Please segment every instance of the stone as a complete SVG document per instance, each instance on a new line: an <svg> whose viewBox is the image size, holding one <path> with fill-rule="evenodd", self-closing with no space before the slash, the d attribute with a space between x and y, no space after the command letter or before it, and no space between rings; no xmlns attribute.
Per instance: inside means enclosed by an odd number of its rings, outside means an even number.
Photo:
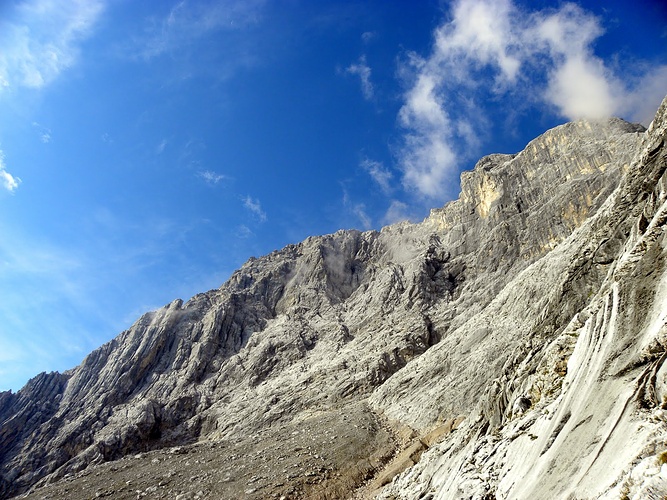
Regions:
<svg viewBox="0 0 667 500"><path fill-rule="evenodd" d="M85 491L150 492L174 498L296 498L428 498L609 498L650 492L666 496L656 462L667 438L660 413L667 393L664 362L667 357L666 158L667 103L663 103L649 129L617 119L572 122L546 132L515 155L488 155L461 176L461 195L417 224L401 223L375 231L342 231L312 238L247 262L219 288L144 314L125 332L87 356L81 365L65 373L39 374L17 393L0 393L0 496L85 498ZM185 492L196 483L197 494Z"/></svg>

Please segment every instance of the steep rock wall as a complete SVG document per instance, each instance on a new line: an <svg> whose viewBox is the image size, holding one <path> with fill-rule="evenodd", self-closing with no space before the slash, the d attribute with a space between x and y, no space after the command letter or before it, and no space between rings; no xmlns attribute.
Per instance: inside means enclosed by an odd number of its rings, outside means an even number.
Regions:
<svg viewBox="0 0 667 500"><path fill-rule="evenodd" d="M518 155L494 155L481 159L473 171L462 175L462 195L418 224L401 223L376 232L343 231L309 239L247 263L219 288L144 315L128 330L89 355L80 366L64 374L42 374L16 394L0 393L1 493L6 497L37 485L57 485L88 468L140 452L207 441L248 457L261 457L261 466L281 471L289 439L303 427L322 437L320 426L327 425L335 440L314 440L308 444L309 455L327 459L320 483L304 483L297 476L249 478L254 487L245 489L231 479L214 491L230 497L240 491L249 498L267 496L259 485L280 484L278 494L339 499L381 468L397 445L383 419L421 434L460 415L469 416L454 437L426 452L417 466L391 484L388 495L418 496L450 477L439 456L446 448L452 460L464 461L465 453L508 429L513 402L525 393L530 408L550 404L559 392L576 342L570 320L597 296L630 235L646 231L653 216L629 195L615 205L616 189L625 172L631 180L648 160L632 160L657 133L616 119L597 123L577 122L558 127L535 139ZM498 472L495 480L478 481L486 490L511 491ZM647 179L628 191L653 192L657 179ZM360 422L349 433L350 422ZM246 468L261 467L256 460ZM655 194L652 207L661 203Z"/></svg>
<svg viewBox="0 0 667 500"><path fill-rule="evenodd" d="M596 213L551 252L516 277L478 318L486 316L488 331L475 348L486 352L501 347L488 338L511 339L513 330L525 345L515 350L459 430L423 454L419 463L394 481L380 497L387 498L499 498L524 499L577 498L662 498L667 492L666 442L667 424L664 362L667 357L667 242L664 229L667 223L667 132L667 99L644 137L622 183ZM416 362L422 380L441 363L440 345ZM462 326L461 337L474 335L475 323ZM391 392L387 385L380 390Z"/></svg>

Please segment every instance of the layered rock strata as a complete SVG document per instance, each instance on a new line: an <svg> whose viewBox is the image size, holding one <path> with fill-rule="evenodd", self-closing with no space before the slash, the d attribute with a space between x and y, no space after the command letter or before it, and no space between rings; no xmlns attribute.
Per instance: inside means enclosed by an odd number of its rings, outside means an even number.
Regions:
<svg viewBox="0 0 667 500"><path fill-rule="evenodd" d="M660 408L666 391L662 367L666 342L664 294L665 103L648 131L620 120L570 123L546 132L517 154L487 156L461 178L461 196L418 224L400 223L375 232L344 231L310 239L245 263L222 287L143 315L128 331L89 355L80 366L66 373L41 374L16 393L0 393L0 492L4 498L32 489L34 498L76 496L83 486L119 498L153 497L344 498L353 494L389 498L491 498L559 498L664 491L659 464L667 421ZM137 474L153 467L156 475ZM179 476L186 469L192 480Z"/></svg>
<svg viewBox="0 0 667 500"><path fill-rule="evenodd" d="M486 309L450 335L452 339L468 337L481 323L489 327L476 344L473 364L480 367L500 358L501 366L476 400L475 408L457 432L424 453L418 465L398 477L380 498L510 498L514 499L559 498L663 498L667 493L667 390L667 275L665 266L667 255L667 151L667 100L642 140L622 182L596 213L544 257L516 276L490 303ZM404 419L428 396L408 384L436 371L448 355L443 342L378 390L372 398L388 413ZM466 377L460 367L453 376L439 376L431 386L433 393L451 393L452 387Z"/></svg>

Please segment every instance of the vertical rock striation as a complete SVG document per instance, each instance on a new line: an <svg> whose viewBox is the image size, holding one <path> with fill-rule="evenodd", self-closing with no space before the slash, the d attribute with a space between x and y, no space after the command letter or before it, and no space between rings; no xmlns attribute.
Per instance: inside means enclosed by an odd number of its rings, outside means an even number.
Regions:
<svg viewBox="0 0 667 500"><path fill-rule="evenodd" d="M205 458L186 465L216 460L202 451L207 446L234 460L205 476L203 496L260 498L276 497L344 498L375 476L357 495L390 498L493 498L558 498L667 492L657 460L663 456L667 419L661 407L667 399L664 259L665 187L665 103L648 131L618 119L569 123L544 133L516 155L490 155L461 177L461 196L418 224L403 223L368 232L346 231L312 238L248 262L221 287L145 314L128 330L92 353L70 372L39 375L16 394L0 393L0 497L7 497L27 491L77 498L68 485L90 479L89 470L121 473L108 462L136 455L136 470L150 470L142 455L173 465L181 448ZM156 480L144 492L177 494L166 479ZM114 496L133 499L137 493L120 484ZM398 453L384 474L376 474Z"/></svg>
<svg viewBox="0 0 667 500"><path fill-rule="evenodd" d="M474 358L484 359L492 377L475 400L475 406L457 432L425 453L418 465L401 475L380 497L385 498L499 498L524 499L577 498L662 498L667 492L667 469L664 465L667 448L667 401L664 397L667 321L666 235L667 203L666 100L639 144L619 186L583 224L545 256L514 277L480 314L452 334L464 338L474 335L481 322L488 328L476 344ZM450 353L441 352L441 344L414 364L412 379L432 374ZM424 398L407 393L399 410L387 384L376 393L377 404L396 414ZM452 392L446 378L438 377L436 392ZM407 372L398 374L394 382L399 387ZM461 369L450 381L457 384L463 375ZM475 363L479 370L485 369L484 363ZM494 370L493 360L500 358Z"/></svg>

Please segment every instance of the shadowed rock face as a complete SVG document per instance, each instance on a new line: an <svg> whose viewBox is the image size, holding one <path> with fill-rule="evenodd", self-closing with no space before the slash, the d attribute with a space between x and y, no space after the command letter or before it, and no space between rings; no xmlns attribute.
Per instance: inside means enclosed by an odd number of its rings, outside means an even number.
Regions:
<svg viewBox="0 0 667 500"><path fill-rule="evenodd" d="M68 372L39 375L16 394L0 393L0 494L6 498L36 486L33 496L82 498L93 495L135 499L138 492L157 498L279 497L336 498L377 495L387 498L417 498L427 495L455 498L489 494L502 498L565 498L569 494L592 496L659 485L635 464L656 454L663 422L658 412L667 391L662 365L667 339L664 323L663 234L665 105L649 130L616 119L595 123L577 121L546 132L516 155L490 155L461 177L461 196L418 224L401 223L375 232L343 231L310 239L248 262L219 288L145 314L128 330L89 355L80 366ZM588 446L574 453L577 441ZM396 452L397 458L377 476Z"/></svg>

